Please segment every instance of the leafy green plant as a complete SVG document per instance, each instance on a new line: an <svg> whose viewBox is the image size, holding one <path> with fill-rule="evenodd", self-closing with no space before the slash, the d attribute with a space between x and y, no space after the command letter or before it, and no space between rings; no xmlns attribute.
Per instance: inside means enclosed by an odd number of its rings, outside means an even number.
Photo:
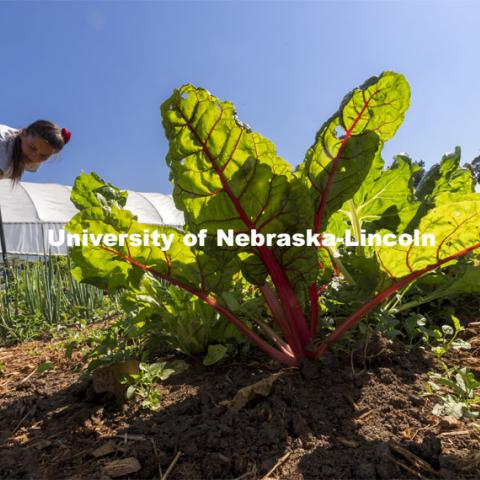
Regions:
<svg viewBox="0 0 480 480"><path fill-rule="evenodd" d="M380 77L373 77L345 97L336 113L323 124L305 158L296 170L276 154L273 144L238 120L233 105L222 101L203 89L188 84L177 90L161 107L163 123L170 148L166 158L174 185L174 201L185 217L185 227L181 229L140 224L134 215L124 209L127 195L94 174L81 174L76 181L70 198L80 211L68 224L67 229L73 233L129 235L155 231L173 240L169 248L129 244L72 247L73 275L78 279L110 290L139 288L147 273L187 292L208 305L230 322L252 342L273 358L287 365L298 366L305 358L318 359L375 308L425 275L451 265L480 248L480 195L475 193L471 172L446 174L447 167L428 173L418 182L419 167L403 156L398 157L393 166L385 169L381 155L383 144L393 136L402 123L410 98L409 86L403 75L385 71ZM372 246L367 250L346 248L335 251L325 243L326 233L344 231L350 225L357 236L362 234L363 225L377 232L390 234L400 229L436 236L436 244L431 246ZM341 291L343 283L353 286L355 301L347 303L353 308L340 324L335 318L329 334L317 340L318 324L324 315L323 292ZM248 324L228 299L240 276L263 300L269 319L254 317ZM218 232L228 230L242 239L241 243L218 246ZM206 243L189 246L189 236L206 233ZM271 245L250 241L259 233L275 240ZM301 238L292 243L287 238Z"/></svg>
<svg viewBox="0 0 480 480"><path fill-rule="evenodd" d="M122 361L134 358L147 362L150 354L146 345L146 338L128 334L128 319L132 317L131 313L118 318L106 328L100 328L69 336L65 344L67 357L71 358L73 351L81 349L84 352L82 358L82 363L87 363L87 373L93 372L96 368L107 365L112 365Z"/></svg>
<svg viewBox="0 0 480 480"><path fill-rule="evenodd" d="M178 361L169 363L165 362L147 363L139 363L140 372L137 374L131 374L127 377L123 379L121 383L129 385L125 393L126 400L137 398L140 402L141 407L151 410L158 410L162 396L161 392L156 384L157 382L166 380L173 375L181 372L186 368L186 364Z"/></svg>
<svg viewBox="0 0 480 480"><path fill-rule="evenodd" d="M414 347L419 345L426 346L431 346L432 351L440 358L451 348L469 350L471 347L469 343L461 339L457 338L460 332L464 330L460 323L460 321L455 315L451 315L452 325L446 324L439 326L435 325L433 321L428 319L422 314L413 312L403 318L389 314L382 310L373 316L377 323L377 329L389 339L393 341L400 341L409 346Z"/></svg>
<svg viewBox="0 0 480 480"><path fill-rule="evenodd" d="M420 164L414 162L405 154L396 156L392 165L384 170L383 160L379 157L369 173L364 183L351 200L347 201L330 219L328 229L342 235L349 228L353 229L356 240L362 233L372 234L386 228L397 235L413 232L418 226L420 218L437 205L474 194L475 181L470 170L460 166L460 150L458 146L453 153L444 155L440 163L433 165L426 173ZM480 291L480 272L478 255L470 254L447 266L406 285L387 301L383 302L379 311L373 313L378 322L378 328L391 339L406 341L410 345L425 343L435 339L434 329L436 324L445 321L450 316L445 313L443 320L426 314L430 307L423 308L425 304L435 303L442 312L450 303L452 312L461 304L460 296L477 295ZM358 246L353 249L342 246L335 252L337 267L347 281L342 283L334 299L328 299L330 310L341 316L352 305L360 305L381 288L382 270L376 249L368 246Z"/></svg>
<svg viewBox="0 0 480 480"><path fill-rule="evenodd" d="M131 358L142 358L145 363L161 354L173 350L189 356L205 356L205 362L209 364L216 363L229 356L246 351L249 346L244 336L225 319L203 302L188 293L162 283L147 273L139 286L124 292L120 301L124 313L114 322L109 324L104 328L84 333L78 332L70 334L66 345L68 356L72 355L73 350L82 347L84 351L83 361L89 362L88 371L100 366ZM245 312L252 310L251 303L245 301L242 307ZM237 289L243 292L243 287L238 283Z"/></svg>
<svg viewBox="0 0 480 480"><path fill-rule="evenodd" d="M424 396L433 396L441 400L433 408L432 414L440 416L449 415L458 418L466 417L471 418L479 418L480 412L472 410L480 406L480 381L476 379L474 374L467 368L454 367L450 369L443 363L444 374L432 373L429 374L430 379L426 385L424 393L422 392Z"/></svg>

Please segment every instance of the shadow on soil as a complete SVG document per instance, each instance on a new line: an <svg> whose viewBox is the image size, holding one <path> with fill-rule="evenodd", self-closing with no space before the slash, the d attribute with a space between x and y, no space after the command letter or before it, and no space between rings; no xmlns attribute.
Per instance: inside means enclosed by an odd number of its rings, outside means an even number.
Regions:
<svg viewBox="0 0 480 480"><path fill-rule="evenodd" d="M108 478L102 472L105 464L117 458L136 457L143 467L126 478L159 478L159 471L165 472L178 451L182 452L168 479L262 479L283 457L284 461L271 477L295 479L401 479L420 478L399 464L412 465L394 453L394 442L399 443L429 463L436 472L424 474L426 478L470 478L458 474L453 467L455 459L441 455L439 442L429 431L422 400L417 395L424 373L432 368L430 361L420 353L389 352L378 356L362 372L360 367L339 363L331 356L321 363L305 365L301 372L287 369L275 382L270 395L252 401L236 414L219 403L231 399L241 387L250 385L272 374L261 355L248 365L234 363L212 369L197 365L168 382L162 410L153 414L139 411L132 407L118 407L109 396L94 394L87 382L79 382L49 394L47 376L44 384L28 382L16 388L32 389L31 394L8 405L0 414L0 478ZM113 452L97 459L91 451L108 442L109 437L113 443ZM25 415L14 442L6 440Z"/></svg>

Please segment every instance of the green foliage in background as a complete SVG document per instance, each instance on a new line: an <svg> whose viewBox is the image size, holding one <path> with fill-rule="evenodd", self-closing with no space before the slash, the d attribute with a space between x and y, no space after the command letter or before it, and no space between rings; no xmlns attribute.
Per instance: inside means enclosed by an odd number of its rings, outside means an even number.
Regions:
<svg viewBox="0 0 480 480"><path fill-rule="evenodd" d="M74 279L70 271L71 265L68 257L48 257L35 262L13 260L8 267L2 267L2 280L0 284L0 344L8 344L20 341L29 340L44 333L62 330L67 325L72 325L79 322L89 323L102 318L118 309L118 305L115 296L106 296L103 291L89 285L83 284Z"/></svg>

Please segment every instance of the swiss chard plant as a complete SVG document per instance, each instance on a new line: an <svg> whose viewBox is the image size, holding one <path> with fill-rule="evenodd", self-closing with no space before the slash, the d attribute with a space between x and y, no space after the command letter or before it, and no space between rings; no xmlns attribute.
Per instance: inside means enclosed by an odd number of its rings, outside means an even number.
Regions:
<svg viewBox="0 0 480 480"><path fill-rule="evenodd" d="M460 164L460 148L456 147L454 152L444 155L440 163L433 165L426 173L420 164L413 162L406 154L396 155L391 166L385 168L381 157L377 158L362 186L330 219L326 230L343 236L348 228L356 239L363 233L371 234L385 229L398 235L413 232L427 212L436 206L467 197L475 192L475 175L467 164L464 168ZM402 338L409 344L415 344L420 340L429 344L432 338L436 338L434 324L431 329L428 323L449 321L452 312L447 312L448 299L454 299L457 308L459 296L466 300L480 294L480 272L478 256L466 255L460 260L408 284L387 301L373 314L381 331L390 338ZM366 246L346 247L341 245L332 250L338 268L343 272L343 281L338 284L335 291L326 291L326 297L330 315L338 320L346 317L355 305L359 307L380 289L385 278L378 256L378 249ZM435 302L437 312L432 311L433 306L426 306L431 312L426 319L423 304ZM419 307L420 313L410 313L411 309ZM476 301L470 306L475 310Z"/></svg>
<svg viewBox="0 0 480 480"><path fill-rule="evenodd" d="M272 358L291 366L299 366L304 358L317 359L323 355L367 314L418 279L456 263L461 257L472 256L480 246L480 195L470 186L468 191L456 186L468 181L466 177L450 179L444 184L438 180L445 172L428 175L418 184L419 168L405 157L399 156L392 167L385 169L381 157L382 145L393 136L402 123L410 100L409 84L401 74L386 71L378 77L373 77L345 97L338 110L321 127L303 162L296 169L277 155L274 145L238 119L232 103L220 100L205 90L188 84L177 90L162 104L161 111L169 149L166 159L174 187L173 195L176 206L184 213L185 223L183 229L140 224L132 213L125 209L126 194L93 174L82 174L76 179L71 198L80 211L67 225L71 233L131 234L157 231L173 237L169 249L144 245L109 246L105 244L73 247L74 273L77 279L112 291L123 287L138 291L152 276L190 293L220 314ZM356 238L364 231L383 232L416 231L436 236L435 246L380 246L339 249L326 245L325 236L329 232L342 234L348 227ZM319 319L326 313L321 294L337 282L356 284L368 293L350 314L327 335L318 339ZM230 230L235 234L290 235L290 239L299 234L318 240L306 245L291 246L287 241L255 246L251 242L233 246L217 245L217 232ZM247 323L239 301L232 302L232 294L240 279L263 300L268 317L251 318ZM203 245L186 246L191 235L199 235L203 230L208 234Z"/></svg>

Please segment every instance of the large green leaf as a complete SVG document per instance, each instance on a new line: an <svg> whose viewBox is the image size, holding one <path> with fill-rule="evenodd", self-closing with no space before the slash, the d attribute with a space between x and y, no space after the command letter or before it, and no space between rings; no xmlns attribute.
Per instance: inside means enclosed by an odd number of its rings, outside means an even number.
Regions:
<svg viewBox="0 0 480 480"><path fill-rule="evenodd" d="M376 248L377 255L381 266L391 277L399 278L433 265L441 261L477 245L480 247L480 194L470 194L469 198L463 201L459 201L443 204L433 209L422 219L418 228L419 235L428 234L435 235L435 246L402 246L398 245L394 247L381 246Z"/></svg>
<svg viewBox="0 0 480 480"><path fill-rule="evenodd" d="M406 111L409 105L410 93L408 84L403 76L392 72L385 72L379 77L373 77L360 87L345 97L338 111L325 123L317 134L315 144L308 150L304 163L299 167L299 172L312 197L317 214L315 224L320 228L324 227L329 216L347 201L352 198L367 176L375 157L381 150L383 142L391 138L402 123Z"/></svg>
<svg viewBox="0 0 480 480"><path fill-rule="evenodd" d="M75 265L71 272L78 281L92 284L100 288L113 290L126 286L139 280L142 272L134 268L128 263L102 248L90 245L88 246L75 246L70 249L70 255ZM101 207L92 207L83 210L72 218L65 228L70 233L82 234L85 230L89 234L100 235L111 234L116 235L120 232L125 233L129 231L134 219L130 212L119 209L115 207L109 209L110 213L106 216L106 209Z"/></svg>
<svg viewBox="0 0 480 480"><path fill-rule="evenodd" d="M175 92L161 107L163 122L170 145L167 159L174 184L173 196L177 207L184 211L188 228L195 232L201 229L206 229L213 244L219 230L231 230L235 233L247 233L255 229L260 234L277 233L292 233L306 225L306 219L311 217L313 211L306 191L292 172L290 164L277 156L275 148L271 142L250 129L238 120L232 103L220 100L205 90L191 85L186 85ZM287 275L294 284L299 278L315 279L318 266L315 262L304 262L305 258L315 258L315 248L293 247L276 251L276 258L285 268ZM241 255L243 273L254 283L263 284L268 274L263 261L259 258L257 249L248 245L244 247L230 247L232 254ZM212 257L213 252L207 249Z"/></svg>
<svg viewBox="0 0 480 480"><path fill-rule="evenodd" d="M164 128L170 145L166 160L171 169L171 177L174 182L174 199L177 207L184 211L186 222L193 231L204 228L213 236L218 229L232 229L236 232L247 232L253 228L263 233L288 231L299 223L301 212L308 208L305 193L290 186L293 176L290 164L277 156L274 145L267 139L252 131L237 119L233 103L226 101L221 101L206 90L187 84L175 92L161 107Z"/></svg>
<svg viewBox="0 0 480 480"><path fill-rule="evenodd" d="M119 238L121 234L130 236L134 235L143 240L149 234L150 245L143 243L136 246L126 238L124 245L109 246L104 243L100 245L76 246L72 248L71 254L75 264L73 273L77 280L92 283L100 287L112 289L129 286L131 282L137 283L143 272L135 263L147 269L154 270L156 274L180 282L193 288L208 292L228 287L233 273L239 269L236 258L219 252L213 258L200 250L187 246L185 240L185 232L171 227L150 225L138 223L136 217L130 212L117 206L117 193L112 194L109 187L107 195L100 185L101 179L94 175L90 176L83 174L76 182L73 192L81 203L85 191L83 203L87 205L89 193L84 187L91 184L93 179L97 184L97 195L102 206L85 207L66 225L68 232L82 234L85 230L89 234L112 234ZM160 238L161 246L152 245L152 235L155 231ZM171 245L167 246L161 238L171 238Z"/></svg>
<svg viewBox="0 0 480 480"><path fill-rule="evenodd" d="M408 83L403 75L389 71L385 71L378 77L372 77L361 86L346 96L340 108L342 120L342 127L353 135L358 135L366 131L374 131L382 141L386 141L393 137L403 121L405 113L409 106L410 98L410 89Z"/></svg>
<svg viewBox="0 0 480 480"><path fill-rule="evenodd" d="M349 138L342 148L343 140L336 137L335 131L337 119L334 119L327 129L321 131L317 138L316 144L307 152L305 162L299 167L299 172L306 187L314 201L314 204L320 207L323 192L329 191L326 199L321 222L315 231L320 231L331 214L340 208L344 202L353 196L366 177L379 148L380 143L377 135L372 132L366 132L354 137Z"/></svg>

